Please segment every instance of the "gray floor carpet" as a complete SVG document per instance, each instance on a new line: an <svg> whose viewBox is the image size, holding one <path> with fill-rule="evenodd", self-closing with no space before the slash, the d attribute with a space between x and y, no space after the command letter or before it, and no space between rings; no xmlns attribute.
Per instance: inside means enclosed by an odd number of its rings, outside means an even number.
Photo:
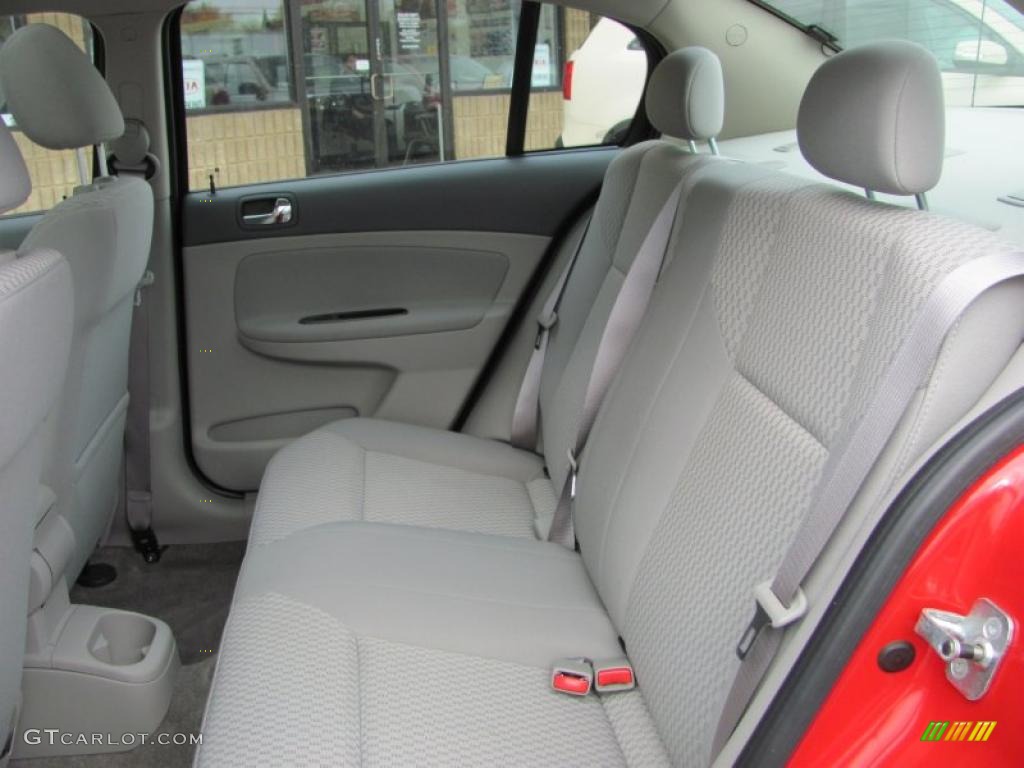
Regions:
<svg viewBox="0 0 1024 768"><path fill-rule="evenodd" d="M157 733L198 733L214 668L217 650L244 551L244 543L170 546L158 564L148 565L130 548L111 547L99 550L92 560L113 564L118 570L118 579L106 587L88 589L76 586L72 591L72 602L131 610L159 618L169 624L176 638L182 663L168 713ZM177 768L191 765L193 746L148 744L124 753L11 761L10 768L130 768Z"/></svg>
<svg viewBox="0 0 1024 768"><path fill-rule="evenodd" d="M182 663L186 665L200 661L215 652L227 615L244 550L244 543L234 543L169 546L164 552L159 563L148 565L132 548L118 547L101 548L91 561L110 563L118 569L118 578L108 586L88 589L76 586L71 593L72 602L134 611L159 618L169 624L176 638Z"/></svg>

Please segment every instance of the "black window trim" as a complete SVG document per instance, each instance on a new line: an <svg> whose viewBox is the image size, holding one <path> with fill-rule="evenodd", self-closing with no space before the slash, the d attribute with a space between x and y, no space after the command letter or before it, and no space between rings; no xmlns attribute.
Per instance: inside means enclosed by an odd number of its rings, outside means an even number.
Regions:
<svg viewBox="0 0 1024 768"><path fill-rule="evenodd" d="M506 139L506 157L522 156L524 152L529 106L534 55L541 13L541 4L535 0L524 0L521 9L514 56L514 67L511 87Z"/></svg>

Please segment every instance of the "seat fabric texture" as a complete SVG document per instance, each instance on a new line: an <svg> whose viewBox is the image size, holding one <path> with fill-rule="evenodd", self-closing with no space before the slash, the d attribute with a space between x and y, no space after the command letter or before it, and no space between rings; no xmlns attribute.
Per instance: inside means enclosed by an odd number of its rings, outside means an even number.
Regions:
<svg viewBox="0 0 1024 768"><path fill-rule="evenodd" d="M738 665L734 648L753 611L752 586L771 577L805 514L825 462L861 414L924 301L945 276L973 258L1014 249L987 231L911 209L893 207L757 166L717 159L696 175L680 203L670 255L641 326L599 414L582 461L575 515L579 553L546 542L383 523L324 522L252 548L242 569L205 719L197 766L288 764L381 765L706 766L717 721ZM863 521L906 480L912 467L986 395L1024 340L1024 282L1015 279L986 292L962 317L850 510L847 525ZM638 687L630 692L570 698L550 690L550 664L561 658L623 655L634 665ZM847 91L835 100L857 97L859 56L851 56ZM862 152L878 152L880 127L853 139ZM820 571L803 584L811 604L821 596ZM897 63L918 56L921 49L907 44ZM839 180L857 184L857 169ZM268 475L264 495L279 482Z"/></svg>
<svg viewBox="0 0 1024 768"><path fill-rule="evenodd" d="M42 426L56 403L67 365L70 346L73 308L70 270L66 261L56 251L40 249L25 253L15 260L12 254L0 251L0 442L0 764L11 736L20 697L22 658L25 649L32 536L42 463ZM31 189L28 173L14 140L6 126L0 123L0 213L19 207L27 198Z"/></svg>

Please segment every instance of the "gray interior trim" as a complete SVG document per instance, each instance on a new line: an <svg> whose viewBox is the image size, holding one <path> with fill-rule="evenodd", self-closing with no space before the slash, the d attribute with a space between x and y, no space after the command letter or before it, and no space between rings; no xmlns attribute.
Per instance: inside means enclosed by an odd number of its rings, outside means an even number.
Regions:
<svg viewBox="0 0 1024 768"><path fill-rule="evenodd" d="M0 251L5 250L15 251L19 248L31 229L41 220L43 213L35 213L5 216L0 219Z"/></svg>
<svg viewBox="0 0 1024 768"><path fill-rule="evenodd" d="M564 223L565 211L579 200L581 190L597 189L618 147L539 153L527 156L408 167L395 174L394 169L320 177L217 190L211 199L209 192L193 192L184 197L184 247L286 235L291 237L318 234L380 231L447 230L505 232L553 236ZM295 198L295 223L283 228L243 229L238 222L238 209L243 199L287 193Z"/></svg>

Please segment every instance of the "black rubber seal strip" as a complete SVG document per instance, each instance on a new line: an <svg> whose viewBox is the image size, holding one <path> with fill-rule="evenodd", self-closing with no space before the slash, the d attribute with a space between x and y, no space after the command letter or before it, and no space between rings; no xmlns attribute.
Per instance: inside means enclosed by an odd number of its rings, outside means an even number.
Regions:
<svg viewBox="0 0 1024 768"><path fill-rule="evenodd" d="M506 155L510 157L522 155L524 151L527 120L529 107L533 64L541 10L540 4L531 0L526 0L522 5L517 36L507 129Z"/></svg>

